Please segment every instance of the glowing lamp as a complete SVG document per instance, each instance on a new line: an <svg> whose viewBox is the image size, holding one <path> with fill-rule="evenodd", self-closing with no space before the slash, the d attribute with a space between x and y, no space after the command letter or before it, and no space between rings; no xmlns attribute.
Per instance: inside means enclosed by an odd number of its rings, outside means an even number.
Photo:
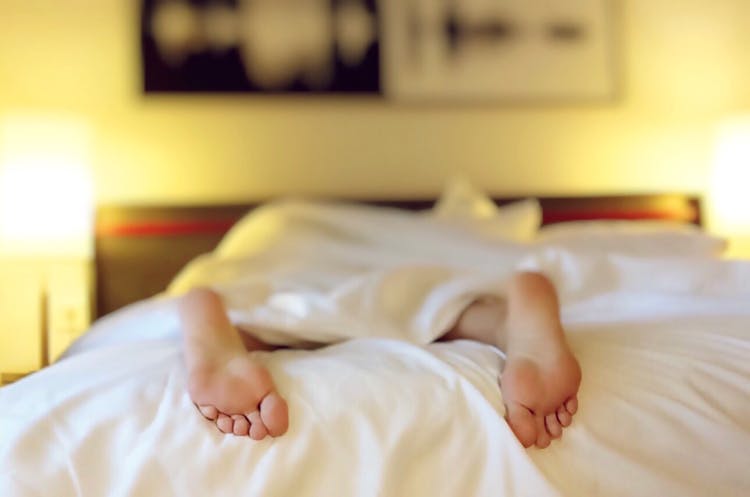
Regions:
<svg viewBox="0 0 750 497"><path fill-rule="evenodd" d="M750 256L750 117L727 121L719 127L714 158L709 195L710 199L710 222L712 230L730 239L729 256Z"/></svg>
<svg viewBox="0 0 750 497"><path fill-rule="evenodd" d="M88 162L88 138L85 126L75 121L49 118L24 118L18 117L4 122L0 152L0 251L5 255L32 257L40 256L63 257L90 257L92 252L92 226L93 214L92 187Z"/></svg>
<svg viewBox="0 0 750 497"><path fill-rule="evenodd" d="M6 119L1 122L0 147L0 257L34 269L29 273L38 280L39 294L41 364L46 366L50 357L49 312L61 305L74 294L69 287L59 287L60 267L73 262L84 265L89 264L93 250L93 216L92 185L88 163L88 131L82 123L61 118L20 116Z"/></svg>

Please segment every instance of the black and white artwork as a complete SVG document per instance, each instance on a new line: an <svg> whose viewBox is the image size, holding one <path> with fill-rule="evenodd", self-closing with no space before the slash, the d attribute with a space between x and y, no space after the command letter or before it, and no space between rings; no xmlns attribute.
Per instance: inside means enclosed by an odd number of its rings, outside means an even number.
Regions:
<svg viewBox="0 0 750 497"><path fill-rule="evenodd" d="M607 99L615 94L610 0L142 0L141 35L144 92L148 93L223 93L371 95L398 101L441 101Z"/></svg>

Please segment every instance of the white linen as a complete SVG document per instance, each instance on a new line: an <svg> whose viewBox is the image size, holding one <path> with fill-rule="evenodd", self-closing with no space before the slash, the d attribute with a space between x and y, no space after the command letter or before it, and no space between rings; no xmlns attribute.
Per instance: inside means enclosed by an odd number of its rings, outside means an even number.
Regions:
<svg viewBox="0 0 750 497"><path fill-rule="evenodd" d="M233 226L213 253L221 258L244 257L267 253L271 247L287 250L293 248L300 249L301 243L313 243L331 250L332 242L347 243L347 248L358 249L357 255L364 250L380 252L380 257L389 257L396 261L429 259L438 258L442 260L455 258L454 249L459 246L464 251L486 254L480 247L490 245L500 245L509 250L523 246L513 240L500 238L482 241L472 233L462 227L443 222L437 216L388 208L381 208L358 204L315 202L292 199L286 199L267 204L252 211ZM345 253L337 253L345 262L350 259Z"/></svg>
<svg viewBox="0 0 750 497"><path fill-rule="evenodd" d="M283 351L255 356L266 363L291 410L290 429L283 437L260 442L223 435L197 414L186 393L185 374L176 340L110 344L78 354L0 391L2 434L0 445L0 495L19 497L40 495L73 496L310 495L413 496L492 495L557 496L501 419L501 399L495 383L501 362L492 348L466 342L426 350L397 340L357 340L316 351Z"/></svg>
<svg viewBox="0 0 750 497"><path fill-rule="evenodd" d="M471 238L464 232L409 213L367 207L286 201L266 206L232 230L214 253L199 258L187 266L169 287L170 294L179 294L195 286L210 286L221 293L234 323L252 331L265 342L280 345L302 345L310 342L331 343L346 339L376 336L402 339L418 344L430 343L447 331L463 308L482 293L503 294L506 281L527 250L525 246L510 242L492 242Z"/></svg>
<svg viewBox="0 0 750 497"><path fill-rule="evenodd" d="M367 292L400 291L409 303L394 330L408 323L400 340L361 338L315 351L285 351L255 355L267 364L290 408L291 428L282 438L258 442L221 435L196 413L185 390L185 373L180 357L173 296L140 303L101 321L57 364L0 391L0 495L118 496L167 495L531 495L747 496L750 484L750 263L694 258L641 258L544 250L525 259L517 247L461 239L407 222L394 233L395 224L323 222L323 215L304 230L281 230L267 246L256 245L253 254L260 262L219 253L190 265L172 288L176 294L195 283L213 284L238 302L233 309L248 312L240 297L258 290L254 285L263 267L285 293L299 276L305 291L281 304L295 310L299 304L340 294L310 290L337 288L355 274L387 274L409 268L452 271L465 279L438 278L425 288L405 278L396 286L374 285ZM555 280L561 296L563 320L583 370L579 414L560 442L543 451L522 449L502 419L502 399L495 383L502 366L501 356L490 347L466 342L419 345L441 325L443 307L427 305L429 295L445 295L445 306L500 280L517 266L542 270ZM309 329L321 305L305 306L301 321L267 321L269 330L291 334ZM359 304L367 293L356 289L345 302ZM426 237L424 250L409 243ZM372 301L382 303L387 296L375 295ZM344 268L331 276L338 260ZM283 260L300 263L290 269Z"/></svg>
<svg viewBox="0 0 750 497"><path fill-rule="evenodd" d="M707 233L700 228L691 224L665 221L575 221L554 224L540 228L534 241L538 247L556 247L579 252L624 253L630 255L648 257L675 256L700 257L712 257L720 255L727 247L727 240Z"/></svg>
<svg viewBox="0 0 750 497"><path fill-rule="evenodd" d="M464 178L455 178L448 182L434 206L429 212L430 217L458 226L481 238L501 240L512 240L522 242L529 242L536 236L542 221L542 209L537 199L520 200L499 207L487 193L478 189Z"/></svg>

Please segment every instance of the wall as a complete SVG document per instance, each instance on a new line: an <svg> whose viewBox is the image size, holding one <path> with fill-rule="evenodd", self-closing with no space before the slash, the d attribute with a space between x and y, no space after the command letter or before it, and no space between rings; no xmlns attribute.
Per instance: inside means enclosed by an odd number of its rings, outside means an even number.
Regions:
<svg viewBox="0 0 750 497"><path fill-rule="evenodd" d="M616 103L579 106L398 107L371 100L271 100L212 97L142 97L139 86L136 1L128 0L2 0L0 14L0 114L35 110L73 113L89 120L95 132L94 172L99 202L205 202L263 198L286 191L380 196L436 193L445 179L460 170L494 193L562 193L673 190L703 191L707 179L712 127L721 115L750 107L750 2L743 0L622 0L617 3L621 45L622 95Z"/></svg>
<svg viewBox="0 0 750 497"><path fill-rule="evenodd" d="M94 131L93 170L98 202L161 203L232 201L264 198L284 192L384 196L435 194L445 179L460 171L497 194L610 192L672 190L702 192L707 184L713 126L721 117L750 107L750 0L619 0L621 98L615 103L583 106L399 107L371 100L266 100L247 98L144 98L139 90L136 0L0 0L0 119L8 114L34 112L71 114L88 121ZM7 264L0 269L13 288L0 289L6 335L1 337L0 370L20 372L37 367L38 292L34 275L9 273L21 269Z"/></svg>

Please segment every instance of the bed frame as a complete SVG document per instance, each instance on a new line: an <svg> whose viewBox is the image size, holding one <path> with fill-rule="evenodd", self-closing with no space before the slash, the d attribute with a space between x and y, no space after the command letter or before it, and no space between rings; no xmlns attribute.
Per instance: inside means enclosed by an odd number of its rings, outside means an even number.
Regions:
<svg viewBox="0 0 750 497"><path fill-rule="evenodd" d="M236 221L260 203L211 206L126 206L104 205L97 208L95 232L96 298L94 316L100 317L133 302L152 296L164 290L169 282L185 264L198 255L212 250ZM539 197L543 210L543 224L580 220L668 220L702 225L701 198L691 195L675 194L635 195L581 197ZM413 210L429 209L433 204L435 199L387 200L355 200L372 205ZM518 200L518 198L495 198L499 205Z"/></svg>

